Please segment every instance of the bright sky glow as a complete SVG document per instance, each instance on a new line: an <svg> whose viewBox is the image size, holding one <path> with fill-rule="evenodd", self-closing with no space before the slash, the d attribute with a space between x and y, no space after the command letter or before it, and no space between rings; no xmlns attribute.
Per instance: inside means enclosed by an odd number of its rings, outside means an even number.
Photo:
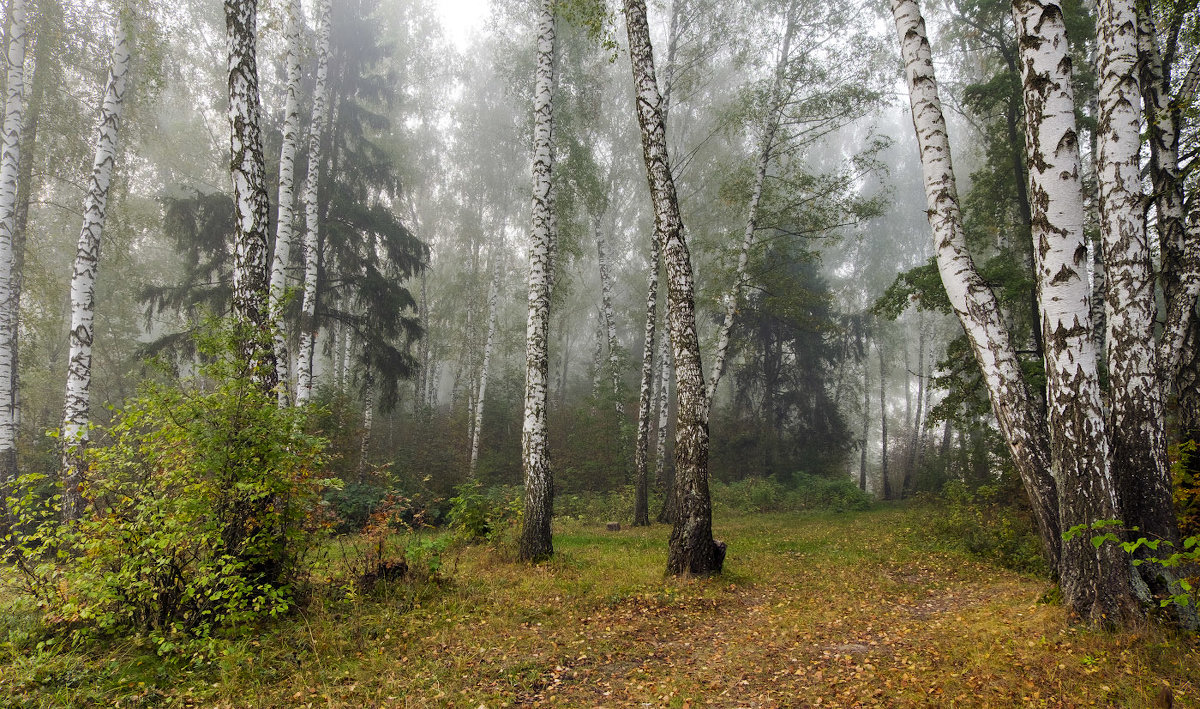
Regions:
<svg viewBox="0 0 1200 709"><path fill-rule="evenodd" d="M444 28L447 38L451 40L460 51L465 49L474 33L483 27L490 14L490 0L434 0L433 4Z"/></svg>

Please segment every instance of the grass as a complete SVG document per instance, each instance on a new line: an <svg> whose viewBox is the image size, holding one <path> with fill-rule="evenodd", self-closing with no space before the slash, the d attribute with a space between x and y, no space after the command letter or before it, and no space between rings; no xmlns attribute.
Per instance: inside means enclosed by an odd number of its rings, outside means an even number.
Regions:
<svg viewBox="0 0 1200 709"><path fill-rule="evenodd" d="M438 583L397 583L363 596L322 593L301 613L230 642L218 660L203 668L177 667L131 642L94 651L14 655L22 633L33 632L19 613L10 613L0 624L10 638L0 659L0 697L4 706L404 707L597 706L661 707L906 706L1152 707L1168 685L1178 706L1200 706L1200 649L1196 641L1153 625L1120 635L1073 626L1062 607L1046 601L1051 584L968 558L927 534L930 511L920 508L890 508L849 514L755 515L717 518L717 536L730 543L725 574L711 579L664 579L667 526L616 532L574 521L555 525L555 560L532 568L513 563L495 550L474 546L449 555Z"/></svg>

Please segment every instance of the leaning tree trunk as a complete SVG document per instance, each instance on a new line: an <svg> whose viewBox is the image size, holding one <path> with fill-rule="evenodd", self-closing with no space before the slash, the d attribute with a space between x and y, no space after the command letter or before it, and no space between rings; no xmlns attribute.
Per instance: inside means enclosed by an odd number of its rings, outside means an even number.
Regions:
<svg viewBox="0 0 1200 709"><path fill-rule="evenodd" d="M107 198L117 155L116 149L130 57L124 29L119 27L114 40L110 69L102 105L92 173L84 206L84 216L71 278L71 321L62 441L63 483L62 512L64 520L77 520L82 512L83 502L80 488L85 468L83 454L88 436L92 353L94 333L95 287L102 233L107 216Z"/></svg>
<svg viewBox="0 0 1200 709"><path fill-rule="evenodd" d="M317 287L320 253L320 211L318 202L321 168L324 157L322 140L329 117L329 101L327 83L331 28L331 0L321 0L319 7L318 53L308 150L309 158L304 194L305 210L305 233L303 242L304 272L299 350L297 360L297 387L296 400L298 404L305 404L311 399L314 387L313 374L314 350L319 328L315 315L318 296Z"/></svg>
<svg viewBox="0 0 1200 709"><path fill-rule="evenodd" d="M654 352L656 329L658 279L660 256L657 239L652 239L650 265L648 281L643 361L640 381L638 414L634 464L635 470L635 495L634 526L649 526L649 479L647 462L650 421L652 414L652 393L654 374Z"/></svg>
<svg viewBox="0 0 1200 709"><path fill-rule="evenodd" d="M1162 396L1154 339L1156 309L1155 286L1145 219L1146 211L1140 173L1140 119L1139 104L1137 14L1133 0L1101 0L1099 8L1099 42L1100 105L1097 170L1099 174L1101 225L1107 286L1106 310L1109 386L1108 427L1111 449L1111 469L1126 524L1139 527L1139 535L1168 540L1178 548L1180 540L1172 502L1172 483L1167 461Z"/></svg>
<svg viewBox="0 0 1200 709"><path fill-rule="evenodd" d="M942 110L924 21L914 0L892 0L892 10L900 40L910 98L914 127L918 141L930 223L939 271L950 301L969 340L995 414L1030 499L1044 554L1051 569L1058 572L1061 538L1058 517L1058 496L1051 470L1049 443L1041 413L1023 375L996 297L977 270L966 245L944 116Z"/></svg>
<svg viewBox="0 0 1200 709"><path fill-rule="evenodd" d="M233 185L235 212L235 259L233 285L233 309L235 317L249 329L241 346L243 355L251 367L254 378L265 391L271 391L277 382L271 333L271 319L267 302L269 283L267 260L268 246L269 203L266 187L265 165L261 138L259 88L256 54L256 0L225 0L229 77L230 168Z"/></svg>
<svg viewBox="0 0 1200 709"><path fill-rule="evenodd" d="M3 134L0 138L0 304L12 304L12 293L17 276L14 269L14 234L24 108L24 65L26 45L26 5L24 0L10 0L9 9L6 93ZM14 367L16 362L15 341L17 317L9 317L0 329L0 492L4 492L17 476L16 441L16 412Z"/></svg>
<svg viewBox="0 0 1200 709"><path fill-rule="evenodd" d="M725 544L713 540L711 526L711 504L708 485L708 408L696 330L693 275L668 157L660 94L657 85L644 0L625 0L624 6L644 158L655 212L655 234L667 266L668 286L668 327L672 341L677 381L677 407L675 488L679 506L669 545L667 572L673 574L708 574L720 572L725 557Z"/></svg>
<svg viewBox="0 0 1200 709"><path fill-rule="evenodd" d="M487 302L488 312L487 332L482 359L477 398L472 429L469 477L475 479L477 471L477 464L480 445L483 414L490 365L497 322L497 303L500 272L500 248L493 256L492 271ZM503 226L500 234L504 233Z"/></svg>
<svg viewBox="0 0 1200 709"><path fill-rule="evenodd" d="M282 386L278 390L279 406L287 406L290 398L289 355L285 330L283 326L283 313L287 291L287 276L295 230L295 155L300 136L299 94L302 80L301 63L301 28L302 10L300 0L290 0L288 4L286 74L284 114L279 170L278 209L274 251L271 270L269 296L273 329L273 342L276 359L277 377Z"/></svg>
<svg viewBox="0 0 1200 709"><path fill-rule="evenodd" d="M770 93L767 120L760 143L754 182L748 207L733 285L723 298L724 315L718 334L717 345L706 395L710 407L723 372L735 316L746 285L749 257L758 228L759 212L768 170L773 153L784 106L783 86L790 57L791 44L796 27L794 19L796 0L792 0L787 7L785 22L786 27Z"/></svg>
<svg viewBox="0 0 1200 709"><path fill-rule="evenodd" d="M525 486L523 528L519 544L519 558L524 561L537 561L553 554L550 526L553 500L553 486L547 437L548 326L549 322L554 234L552 171L553 106L555 23L553 0L540 0L538 21L537 58L534 97L534 144L531 248L529 257L526 386L522 435L522 457Z"/></svg>
<svg viewBox="0 0 1200 709"><path fill-rule="evenodd" d="M1061 7L1051 0L1014 0L1013 13L1017 30L1026 121L1026 139L1036 278L1039 285L1047 382L1047 422L1059 496L1059 521L1064 529L1120 517L1110 472L1098 372L1098 356L1092 334L1089 288L1086 277L1087 246L1083 230L1084 213L1069 51ZM1123 622L1136 610L1127 558L1116 544L1094 548L1087 533L1063 542L1060 569L1061 588L1068 607L1093 622Z"/></svg>

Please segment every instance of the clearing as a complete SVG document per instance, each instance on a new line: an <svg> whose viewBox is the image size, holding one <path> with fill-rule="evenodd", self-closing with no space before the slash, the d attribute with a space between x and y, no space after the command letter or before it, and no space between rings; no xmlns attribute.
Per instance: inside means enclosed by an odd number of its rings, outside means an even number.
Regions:
<svg viewBox="0 0 1200 709"><path fill-rule="evenodd" d="M1157 707L1167 686L1177 706L1200 706L1200 648L1196 640L1150 625L1135 633L1113 634L1072 626L1061 606L1044 601L1053 588L1047 581L970 559L929 534L930 508L889 508L859 513L716 517L717 536L730 544L725 573L716 579L664 579L668 526L607 532L602 525L555 522L556 559L535 569L507 562L494 550L476 546L447 556L438 585L397 583L365 596L320 599L282 623L233 642L220 660L204 669L179 669L130 644L88 654L63 654L35 660L7 655L0 666L0 692L10 706L417 707L543 706L586 707L1124 706Z"/></svg>

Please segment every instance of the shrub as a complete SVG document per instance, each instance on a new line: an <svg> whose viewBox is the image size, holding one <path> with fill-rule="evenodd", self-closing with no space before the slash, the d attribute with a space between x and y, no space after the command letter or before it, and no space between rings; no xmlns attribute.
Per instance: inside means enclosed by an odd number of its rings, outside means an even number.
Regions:
<svg viewBox="0 0 1200 709"><path fill-rule="evenodd" d="M839 512L868 509L872 503L870 496L859 489L849 479L832 479L797 473L793 477L791 486L770 478L748 478L727 484L713 483L712 496L716 507L744 513L767 512L792 512L818 510Z"/></svg>
<svg viewBox="0 0 1200 709"><path fill-rule="evenodd" d="M480 541L497 542L506 534L519 529L523 512L521 487L497 486L485 490L479 481L468 481L456 487L456 495L450 499L450 508L447 514L447 520L455 537L461 541L472 542Z"/></svg>
<svg viewBox="0 0 1200 709"><path fill-rule="evenodd" d="M214 328L197 343L207 362L196 377L174 384L149 383L114 416L86 452L85 515L78 523L58 524L60 496L38 497L39 476L25 476L12 506L18 519L6 541L7 558L21 574L26 590L38 600L46 627L77 642L104 635L133 633L151 638L161 655L176 649L198 654L217 630L286 612L294 603L296 585L303 577L303 560L323 526L319 496L328 481L319 478L324 440L304 433L305 411L277 406L275 393L263 390L252 368L238 357L239 328L227 325Z"/></svg>
<svg viewBox="0 0 1200 709"><path fill-rule="evenodd" d="M1013 570L1043 574L1048 571L1041 550L1041 546L1027 508L1020 504L1026 498L1005 485L983 485L973 490L961 481L950 481L944 485L941 498L934 498L937 509L932 522L933 530L946 540L972 554Z"/></svg>

